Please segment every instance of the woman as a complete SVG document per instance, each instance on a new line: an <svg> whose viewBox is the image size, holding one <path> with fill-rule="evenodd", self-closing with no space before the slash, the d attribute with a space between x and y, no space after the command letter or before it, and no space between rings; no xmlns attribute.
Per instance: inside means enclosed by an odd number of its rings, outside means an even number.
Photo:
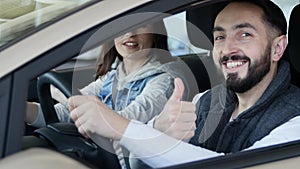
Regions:
<svg viewBox="0 0 300 169"><path fill-rule="evenodd" d="M162 21L139 28L135 31L129 32L114 39L114 45L107 44L103 46L103 55L97 68L96 75L97 80L80 90L85 95L94 95L117 113L129 119L133 119L144 122L148 121L161 112L168 99L172 93L174 87L173 82L174 78L166 70L164 63L174 60L168 52L166 31ZM34 103L28 103L28 109L26 118L26 122L36 127L40 127L45 125L43 114L38 104ZM57 103L55 107L59 120L66 122L71 122L68 109L69 106L65 103ZM114 148L119 158L121 166L125 166L121 149L118 142L114 142ZM116 70L111 69L112 65L117 60L121 61Z"/></svg>

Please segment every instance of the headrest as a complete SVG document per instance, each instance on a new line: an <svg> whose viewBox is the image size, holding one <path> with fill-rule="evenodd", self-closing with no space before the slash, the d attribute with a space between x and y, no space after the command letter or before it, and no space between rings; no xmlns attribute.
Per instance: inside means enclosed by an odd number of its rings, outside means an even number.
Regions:
<svg viewBox="0 0 300 169"><path fill-rule="evenodd" d="M291 13L289 22L288 39L289 39L288 46L288 50L291 63L295 69L299 72L300 72L300 21L300 4L298 4L298 5L294 7Z"/></svg>
<svg viewBox="0 0 300 169"><path fill-rule="evenodd" d="M203 49L212 50L213 46L213 38L212 31L214 24L215 17L216 17L219 12L228 2L221 2L223 1L216 3L209 3L205 5L201 5L201 7L196 6L186 11L187 29L187 33L191 44L195 46Z"/></svg>

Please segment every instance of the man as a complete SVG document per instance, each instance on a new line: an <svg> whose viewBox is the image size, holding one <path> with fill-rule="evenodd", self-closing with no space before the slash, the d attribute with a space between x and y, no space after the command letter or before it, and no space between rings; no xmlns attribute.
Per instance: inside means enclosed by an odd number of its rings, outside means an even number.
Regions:
<svg viewBox="0 0 300 169"><path fill-rule="evenodd" d="M93 139L99 135L117 140L133 154L152 167L163 167L221 155L227 153L276 144L300 138L300 104L297 100L300 95L300 89L290 84L289 64L281 59L287 46L286 29L286 22L282 12L273 2L266 0L235 0L226 5L217 16L214 23L213 35L214 39L213 58L216 65L223 73L226 83L215 87L201 95L197 95L194 100L197 116L195 133L194 134L195 106L188 102L180 101L184 88L181 79L175 79L175 89L163 112L156 118L153 125L154 129L146 125L133 121L128 120L111 111L96 99L88 96L75 96L69 100L72 107L71 117L82 134ZM179 140L191 138L190 144Z"/></svg>

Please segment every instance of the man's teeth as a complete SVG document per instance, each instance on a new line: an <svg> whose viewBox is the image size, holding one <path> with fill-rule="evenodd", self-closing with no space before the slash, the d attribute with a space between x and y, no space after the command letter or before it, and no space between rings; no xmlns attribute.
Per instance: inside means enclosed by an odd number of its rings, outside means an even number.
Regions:
<svg viewBox="0 0 300 169"><path fill-rule="evenodd" d="M227 62L226 64L227 68L234 68L239 66L243 64L243 62Z"/></svg>

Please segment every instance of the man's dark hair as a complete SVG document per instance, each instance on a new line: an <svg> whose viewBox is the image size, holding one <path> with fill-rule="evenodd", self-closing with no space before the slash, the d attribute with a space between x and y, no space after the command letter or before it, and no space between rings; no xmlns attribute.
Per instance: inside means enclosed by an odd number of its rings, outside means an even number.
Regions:
<svg viewBox="0 0 300 169"><path fill-rule="evenodd" d="M275 30L279 31L280 35L286 35L287 33L287 22L283 13L283 12L276 4L269 0L231 0L228 2L245 2L253 4L258 6L262 8L264 12L264 18L263 18L271 27L277 29Z"/></svg>

